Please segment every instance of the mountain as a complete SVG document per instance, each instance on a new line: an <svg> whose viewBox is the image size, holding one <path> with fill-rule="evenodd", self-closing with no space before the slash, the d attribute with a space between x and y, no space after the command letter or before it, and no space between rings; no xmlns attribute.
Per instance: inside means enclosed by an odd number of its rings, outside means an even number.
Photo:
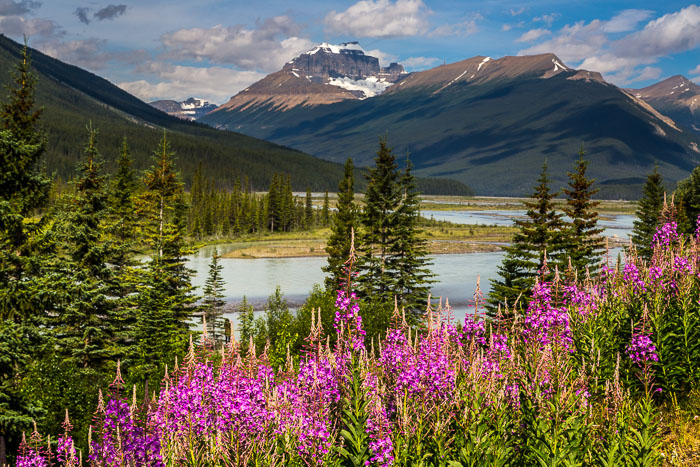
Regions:
<svg viewBox="0 0 700 467"><path fill-rule="evenodd" d="M184 101L180 102L172 100L161 100L150 102L150 105L172 116L187 120L195 120L201 117L217 108L217 105L213 104L201 99L191 97Z"/></svg>
<svg viewBox="0 0 700 467"><path fill-rule="evenodd" d="M346 99L330 103L310 103L307 96L306 105L284 106L270 96L245 105L245 90L232 98L230 102L199 120L216 127L227 128L299 149L323 159L339 161L352 156L361 166L370 164L380 136L385 136L398 154L409 153L418 175L448 177L460 180L483 195L523 195L529 193L546 159L556 189L567 184L566 172L571 170L580 148L584 145L590 164L590 174L601 182L601 196L634 197L641 193L641 184L656 162L668 182L684 178L700 159L697 147L700 140L632 94L606 82L599 73L569 68L553 54L496 58L480 56L404 76L381 94L367 99Z"/></svg>
<svg viewBox="0 0 700 467"><path fill-rule="evenodd" d="M650 86L640 89L630 89L631 93L647 102L660 112L668 116L678 123L700 134L700 86L680 75L676 75Z"/></svg>
<svg viewBox="0 0 700 467"><path fill-rule="evenodd" d="M106 162L106 172L114 169L123 136L127 136L136 170L143 170L151 166L151 156L166 130L177 159L177 164L186 182L190 181L197 167L201 164L203 173L222 186L232 185L236 178L248 177L254 188L261 190L268 188L273 172L289 172L296 189L304 189L308 186L315 190L334 189L342 176L342 167L336 164L319 160L302 152L229 131L220 131L199 123L184 121L166 114L131 95L99 76L50 57L32 48L30 53L33 70L37 78L36 99L38 105L45 108L39 123L48 136L46 170L65 180L74 176L76 163L82 156L87 137L86 125L91 122L93 127L98 129L98 147ZM0 85L11 84L11 72L19 59L22 46L0 34Z"/></svg>
<svg viewBox="0 0 700 467"><path fill-rule="evenodd" d="M258 106L269 106L278 110L287 110L299 106L311 106L323 104L329 104L346 100L360 100L380 94L393 84L406 75L403 66L397 63L392 63L387 67L380 67L378 58L368 55L357 42L348 42L338 45L323 43L306 52L301 54L285 64L282 70L271 74L242 91L216 110L225 112L254 108Z"/></svg>
<svg viewBox="0 0 700 467"><path fill-rule="evenodd" d="M152 155L166 131L184 180L189 184L197 168L201 165L203 175L223 187L231 187L238 178L247 178L255 190L267 190L274 173L289 173L294 190L304 191L307 187L314 191L336 190L343 173L343 165L318 159L302 152L235 132L218 130L209 126L172 117L133 96L99 76L50 57L34 49L30 49L32 68L37 79L36 98L38 106L44 108L40 123L48 138L47 151L45 159L47 172L66 180L76 175L76 162L82 158L87 138L86 124L98 129L98 147L106 163L105 169L108 173L114 170L123 137L127 137L136 170L143 171L152 164ZM0 34L0 87L12 83L11 73L19 59L22 46ZM455 180L418 178L417 182L422 192L440 194L470 194L470 188ZM362 190L366 183L363 169L356 171L357 188Z"/></svg>

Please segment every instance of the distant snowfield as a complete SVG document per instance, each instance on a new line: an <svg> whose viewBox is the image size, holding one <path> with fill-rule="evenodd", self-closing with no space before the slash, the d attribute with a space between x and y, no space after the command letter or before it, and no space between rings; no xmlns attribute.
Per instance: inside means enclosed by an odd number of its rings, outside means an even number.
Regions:
<svg viewBox="0 0 700 467"><path fill-rule="evenodd" d="M393 84L382 79L381 80L375 77L370 77L360 80L354 80L348 77L342 77L340 78L336 77L334 78L330 78L327 84L337 86L352 91L362 91L366 97L373 97L382 93Z"/></svg>

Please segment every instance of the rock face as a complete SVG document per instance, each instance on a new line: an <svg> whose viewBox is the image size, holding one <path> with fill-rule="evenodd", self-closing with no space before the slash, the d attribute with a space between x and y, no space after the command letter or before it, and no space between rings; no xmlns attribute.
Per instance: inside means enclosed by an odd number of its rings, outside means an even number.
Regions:
<svg viewBox="0 0 700 467"><path fill-rule="evenodd" d="M216 110L243 110L262 106L277 110L284 111L300 106L313 106L349 100L363 99L380 94L407 75L402 65L393 62L387 67L381 67L377 58L367 54L357 42L348 42L337 45L323 43L289 61L280 71L273 73L242 91Z"/></svg>
<svg viewBox="0 0 700 467"><path fill-rule="evenodd" d="M150 102L150 105L172 116L187 120L195 120L203 116L217 108L217 106L201 99L191 97L184 101L180 102L172 100L162 100Z"/></svg>
<svg viewBox="0 0 700 467"><path fill-rule="evenodd" d="M659 111L685 127L700 134L700 86L680 75L676 75L653 85L640 89L632 89L628 91L635 96L643 100Z"/></svg>

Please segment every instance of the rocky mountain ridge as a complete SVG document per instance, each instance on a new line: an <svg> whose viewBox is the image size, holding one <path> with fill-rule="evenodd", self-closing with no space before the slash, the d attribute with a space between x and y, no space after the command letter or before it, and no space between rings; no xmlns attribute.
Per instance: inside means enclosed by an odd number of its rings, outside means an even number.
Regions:
<svg viewBox="0 0 700 467"><path fill-rule="evenodd" d="M687 128L700 134L700 86L680 75L675 75L652 85L639 89L629 89L630 93L648 103L657 110Z"/></svg>
<svg viewBox="0 0 700 467"><path fill-rule="evenodd" d="M280 71L271 74L240 92L220 107L216 111L240 110L264 106L283 111L300 106L313 106L349 100L363 99L381 94L398 81L408 75L401 64L393 63L386 67L380 67L379 59L370 55L356 42L347 42L337 45L323 43L287 62Z"/></svg>
<svg viewBox="0 0 700 467"><path fill-rule="evenodd" d="M202 99L191 97L184 101L178 102L174 100L161 100L150 102L150 105L172 116L187 120L196 120L217 108L218 106Z"/></svg>

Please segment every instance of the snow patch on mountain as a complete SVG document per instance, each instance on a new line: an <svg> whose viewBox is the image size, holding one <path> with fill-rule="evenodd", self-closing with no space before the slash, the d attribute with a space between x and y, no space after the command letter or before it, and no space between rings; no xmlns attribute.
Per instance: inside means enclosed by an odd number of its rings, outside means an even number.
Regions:
<svg viewBox="0 0 700 467"><path fill-rule="evenodd" d="M363 93L364 97L360 96L360 99L362 99L375 96L382 93L393 84L377 77L369 77L358 81L348 77L331 77L326 84L340 87L352 91L358 91Z"/></svg>

